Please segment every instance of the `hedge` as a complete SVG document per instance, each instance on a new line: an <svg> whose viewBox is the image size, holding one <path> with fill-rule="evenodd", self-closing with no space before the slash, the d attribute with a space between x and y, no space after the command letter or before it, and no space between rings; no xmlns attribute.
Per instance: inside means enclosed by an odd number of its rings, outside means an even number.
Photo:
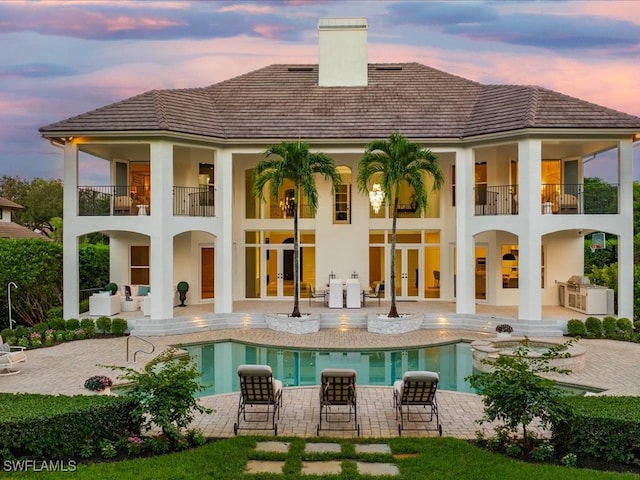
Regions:
<svg viewBox="0 0 640 480"><path fill-rule="evenodd" d="M640 397L586 396L588 397L566 397L564 401L567 408L567 413L563 421L554 425L552 429L552 440L558 452L564 453L572 453L580 457L586 457L602 459L608 462L636 465L640 464Z"/></svg>
<svg viewBox="0 0 640 480"><path fill-rule="evenodd" d="M128 433L138 434L143 420L132 413L137 405L135 401L126 397L99 395L57 396L34 394L14 394L0 393L0 457L7 459L19 458L42 459L59 459L78 456L87 439L98 441L103 439L116 440Z"/></svg>

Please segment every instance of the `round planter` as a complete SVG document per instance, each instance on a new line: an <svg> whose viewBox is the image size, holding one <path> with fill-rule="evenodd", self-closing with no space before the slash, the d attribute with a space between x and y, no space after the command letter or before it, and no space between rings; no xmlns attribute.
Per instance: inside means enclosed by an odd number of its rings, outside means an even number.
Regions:
<svg viewBox="0 0 640 480"><path fill-rule="evenodd" d="M265 314L265 317L268 328L272 330L290 333L301 334L313 333L318 332L320 327L318 315L304 315L301 317L291 317L287 314Z"/></svg>
<svg viewBox="0 0 640 480"><path fill-rule="evenodd" d="M423 315L406 314L396 318L390 318L385 315L368 315L367 327L368 331L373 333L392 334L399 334L419 330L422 326Z"/></svg>
<svg viewBox="0 0 640 480"><path fill-rule="evenodd" d="M497 332L497 337L500 338L507 338L512 336L512 333L508 332Z"/></svg>

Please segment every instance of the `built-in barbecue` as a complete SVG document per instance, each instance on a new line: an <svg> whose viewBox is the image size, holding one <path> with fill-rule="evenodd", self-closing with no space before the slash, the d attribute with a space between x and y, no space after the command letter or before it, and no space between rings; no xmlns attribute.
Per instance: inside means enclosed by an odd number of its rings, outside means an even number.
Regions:
<svg viewBox="0 0 640 480"><path fill-rule="evenodd" d="M588 277L581 275L573 275L565 282L558 282L559 290L559 301L560 305L589 315L609 315L614 313L614 295L612 290L605 287L591 284Z"/></svg>

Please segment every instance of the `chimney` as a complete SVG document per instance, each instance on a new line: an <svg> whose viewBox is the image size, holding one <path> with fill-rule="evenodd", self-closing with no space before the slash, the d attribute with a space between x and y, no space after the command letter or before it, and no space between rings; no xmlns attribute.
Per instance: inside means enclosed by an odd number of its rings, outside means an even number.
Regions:
<svg viewBox="0 0 640 480"><path fill-rule="evenodd" d="M367 86L368 61L367 54L367 33L368 25L365 17L346 17L344 18L321 18L318 23L319 39L319 86L327 87L342 86Z"/></svg>

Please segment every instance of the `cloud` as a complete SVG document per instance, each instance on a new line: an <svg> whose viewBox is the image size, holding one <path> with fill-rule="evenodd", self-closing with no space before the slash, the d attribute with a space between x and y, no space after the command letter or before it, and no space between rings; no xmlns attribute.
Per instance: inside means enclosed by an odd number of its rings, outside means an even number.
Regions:
<svg viewBox="0 0 640 480"><path fill-rule="evenodd" d="M0 78L5 77L43 78L53 77L70 76L74 75L78 72L74 67L57 64L37 63L29 63L27 64L5 65L0 65Z"/></svg>
<svg viewBox="0 0 640 480"><path fill-rule="evenodd" d="M245 35L293 41L299 39L301 34L300 22L272 13L273 8L266 6L253 6L249 4L228 5L219 9L220 2L188 2L188 8L182 8L183 4L174 2L52 2L39 3L0 4L0 34L25 31L37 32L46 35L55 35L89 40L148 39L162 40L196 38L221 38Z"/></svg>
<svg viewBox="0 0 640 480"><path fill-rule="evenodd" d="M517 6L523 6L535 11L512 13L514 2L477 3L463 2L397 2L389 4L387 16L381 17L387 27L402 25L418 27L433 27L438 33L456 36L479 42L542 48L555 51L586 51L619 49L619 55L640 47L640 25L619 15L620 7L613 2L614 8L611 15L607 15L601 10L595 10L590 14L576 14L578 2L566 2L573 9L551 13L540 13L545 2L516 3ZM562 6L564 2L555 2L554 7L558 5ZM585 2L586 9L593 2Z"/></svg>

